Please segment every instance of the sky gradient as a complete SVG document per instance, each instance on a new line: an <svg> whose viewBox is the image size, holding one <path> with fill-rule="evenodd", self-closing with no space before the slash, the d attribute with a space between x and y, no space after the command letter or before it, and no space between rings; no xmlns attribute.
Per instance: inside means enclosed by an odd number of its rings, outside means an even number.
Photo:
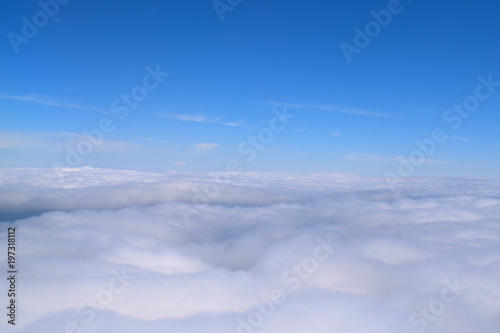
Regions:
<svg viewBox="0 0 500 333"><path fill-rule="evenodd" d="M436 127L442 129L448 140L436 145L421 164L415 166L412 176L448 176L474 178L498 178L500 136L498 132L500 97L500 73L498 69L500 26L497 15L500 5L497 1L346 1L276 1L266 4L242 0L223 13L210 1L72 1L45 7L53 17L39 13L44 8L37 2L10 2L0 16L2 58L0 98L0 167L86 166L161 172L203 172L225 170L228 161L237 160L243 171L282 171L304 173L354 172L361 175L382 176L388 172L400 175L401 157L407 160L418 147L414 140L430 140ZM447 110L475 95L479 85L482 96L489 93L468 116ZM363 37L355 36L386 9L391 19ZM340 46L343 42L357 48L348 62ZM79 163L68 163L68 151L82 151ZM291 118L271 123L276 115L284 112L285 107ZM38 20L36 33L27 26ZM94 133L93 142L83 132ZM135 97L126 104L127 94ZM255 154L241 152L255 149ZM494 82L485 87L484 80Z"/></svg>

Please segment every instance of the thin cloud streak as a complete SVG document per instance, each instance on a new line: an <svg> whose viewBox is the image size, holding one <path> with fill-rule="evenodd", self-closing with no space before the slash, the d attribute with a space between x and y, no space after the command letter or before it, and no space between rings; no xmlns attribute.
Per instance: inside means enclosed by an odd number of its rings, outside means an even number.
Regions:
<svg viewBox="0 0 500 333"><path fill-rule="evenodd" d="M350 161L366 162L379 163L399 163L399 156L386 156L368 153L351 153L349 154L342 155L342 159ZM428 165L447 164L451 163L447 161L431 159L427 158L422 164Z"/></svg>
<svg viewBox="0 0 500 333"><path fill-rule="evenodd" d="M11 149L34 150L38 153L50 153L65 152L65 145L73 145L80 141L88 141L88 138L79 133L59 132L21 132L0 130L0 150L5 149ZM102 140L102 142L94 147L93 151L97 152L116 153L134 152L143 149L143 146L130 142L106 140Z"/></svg>
<svg viewBox="0 0 500 333"><path fill-rule="evenodd" d="M336 137L340 137L342 134L341 135L342 129L335 129L335 130L331 135L331 136Z"/></svg>
<svg viewBox="0 0 500 333"><path fill-rule="evenodd" d="M215 143L196 143L193 148L195 154L203 154L208 153L216 149L219 145Z"/></svg>
<svg viewBox="0 0 500 333"><path fill-rule="evenodd" d="M240 120L236 122L226 122L222 121L220 117L215 118L211 118L204 115L179 114L156 114L157 116L164 117L181 121L203 123L224 125L232 127L241 126L245 120Z"/></svg>
<svg viewBox="0 0 500 333"><path fill-rule="evenodd" d="M448 135L448 138L459 141L466 142L470 142L472 141L466 138L463 138L455 136Z"/></svg>
<svg viewBox="0 0 500 333"><path fill-rule="evenodd" d="M56 102L51 100L45 96L33 94L23 95L6 95L0 94L0 99L7 99L19 101L30 102L35 103L41 105L45 105L68 109L72 109L86 111L97 111L102 113L109 114L109 112L99 108L92 106L85 106L77 104L66 103Z"/></svg>
<svg viewBox="0 0 500 333"><path fill-rule="evenodd" d="M308 104L282 103L284 102L268 102L267 105L279 107L286 106L291 108L304 109L311 109L332 112L349 114L359 116L377 117L386 118L393 118L394 116L390 114L376 111L360 109L354 109L342 107L328 105Z"/></svg>

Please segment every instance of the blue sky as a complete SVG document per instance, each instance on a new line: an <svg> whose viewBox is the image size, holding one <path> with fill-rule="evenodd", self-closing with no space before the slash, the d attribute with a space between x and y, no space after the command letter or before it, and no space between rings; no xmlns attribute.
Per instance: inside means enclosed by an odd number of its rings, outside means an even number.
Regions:
<svg viewBox="0 0 500 333"><path fill-rule="evenodd" d="M110 119L113 128L77 165L157 171L200 172L224 170L228 160L237 160L243 171L334 172L354 172L362 175L381 176L388 171L396 173L400 164L398 156L407 158L418 148L413 141L430 139L435 128L442 128L448 136L446 142L436 144L435 151L419 164L412 175L499 178L498 169L500 86L491 92L457 129L443 119L446 110L475 94L480 76L500 82L498 37L500 29L497 16L500 6L497 1L455 1L405 0L398 4L385 1L276 1L266 3L244 0L219 16L211 1L71 1L50 7L53 15L44 23L41 5L35 1L8 2L0 16L2 58L0 96L0 167L51 167L56 162L65 166L68 146L75 151L84 138L82 132L98 129L102 119ZM148 71L157 69L168 74L122 121L111 109L112 102L142 85ZM369 45L352 54L349 64L340 47L341 42L355 45L355 27L365 30L366 24L375 20L370 11L388 10L392 6L397 9L390 22L371 37ZM238 147L268 128L277 108L281 113L285 106L294 117L250 162ZM23 39L23 16L32 24L34 15L39 21L38 33L16 44L13 34Z"/></svg>

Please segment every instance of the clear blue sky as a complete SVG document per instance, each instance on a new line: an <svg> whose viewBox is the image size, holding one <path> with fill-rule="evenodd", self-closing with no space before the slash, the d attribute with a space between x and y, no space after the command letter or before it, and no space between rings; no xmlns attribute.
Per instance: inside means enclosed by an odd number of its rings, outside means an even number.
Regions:
<svg viewBox="0 0 500 333"><path fill-rule="evenodd" d="M352 55L348 64L339 45L344 42L354 46L355 27L362 29L374 19L370 12L388 9L388 1L331 1L283 0L268 2L243 0L220 18L211 0L73 1L50 8L54 15L46 22L37 1L5 1L1 15L0 167L52 166L54 162L65 164L68 146L74 149L84 139L81 131L99 129L100 120L108 117L114 126L78 165L158 171L200 172L224 170L228 160L237 160L244 171L353 172L363 175L382 176L387 171L396 172L399 162L397 156L408 158L417 147L413 141L431 138L434 128L442 128L449 137L415 169L414 175L453 176L479 178L499 178L500 146L500 87L479 103L479 107L455 129L442 118L446 110L475 94L479 75L500 82L500 20L500 2L491 0L434 1L428 0L401 1L390 22L371 38L370 44ZM167 75L123 121L111 109L112 102L143 84L148 65L153 71L158 66ZM295 117L249 162L250 153L240 155L238 146L267 128L274 116L273 109L283 110L283 103ZM34 14L40 26L36 34L23 40L23 16L32 24ZM245 143L243 149L256 149ZM148 83L156 86L153 78Z"/></svg>

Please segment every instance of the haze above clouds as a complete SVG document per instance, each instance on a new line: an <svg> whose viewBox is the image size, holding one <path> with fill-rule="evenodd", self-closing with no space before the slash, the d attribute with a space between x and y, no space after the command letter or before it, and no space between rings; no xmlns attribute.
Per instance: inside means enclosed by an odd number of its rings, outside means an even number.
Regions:
<svg viewBox="0 0 500 333"><path fill-rule="evenodd" d="M382 179L364 178L350 174L301 175L297 174L245 173L234 177L206 204L193 204L194 195L215 184L213 178L221 175L199 175L161 174L85 167L74 169L4 169L0 177L0 209L2 219L16 227L18 240L19 284L19 332L63 332L68 324L86 332L246 332L253 328L244 323L272 299L273 291L280 290L287 298L280 304L274 304L272 312L254 332L415 332L425 326L425 332L447 333L497 332L500 324L500 183L446 178L413 179L401 184L393 193ZM419 311L441 297L446 281L467 287L437 316L425 321ZM337 245L324 259L310 266L319 246L326 243ZM293 268L306 267L303 279ZM3 227L0 246L5 247L6 231ZM122 289L115 283L118 275L125 281ZM92 298L106 302L89 307ZM187 220L182 212L186 207L192 210ZM411 315L419 324L408 322Z"/></svg>

